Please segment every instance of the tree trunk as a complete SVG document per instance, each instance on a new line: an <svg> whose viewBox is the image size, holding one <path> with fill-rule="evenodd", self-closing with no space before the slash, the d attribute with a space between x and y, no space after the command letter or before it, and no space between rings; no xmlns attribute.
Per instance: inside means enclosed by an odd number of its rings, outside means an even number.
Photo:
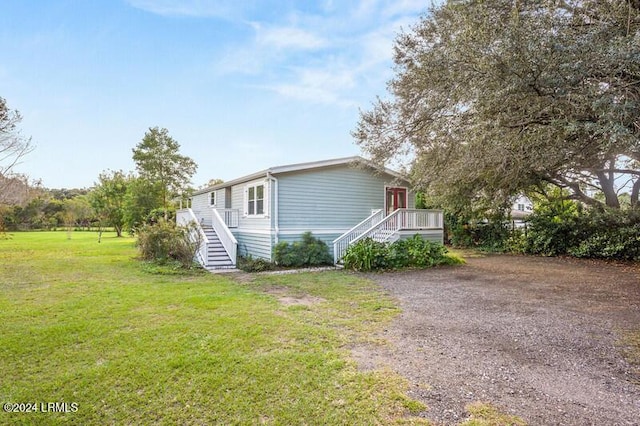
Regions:
<svg viewBox="0 0 640 426"><path fill-rule="evenodd" d="M631 207L636 208L639 206L640 185L640 177L634 184L632 188L631 197L630 196Z"/></svg>
<svg viewBox="0 0 640 426"><path fill-rule="evenodd" d="M604 172L600 171L597 174L599 183L602 190L605 196L605 202L608 207L619 209L620 205L614 186L614 181L613 177L609 178Z"/></svg>

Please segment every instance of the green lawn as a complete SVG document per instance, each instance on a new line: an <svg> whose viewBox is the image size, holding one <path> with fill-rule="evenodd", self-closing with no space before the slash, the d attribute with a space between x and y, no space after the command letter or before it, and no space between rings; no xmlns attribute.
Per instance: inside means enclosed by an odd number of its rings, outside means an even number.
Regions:
<svg viewBox="0 0 640 426"><path fill-rule="evenodd" d="M371 282L341 271L277 276L255 276L251 282L241 282L233 277L205 273L162 275L137 260L133 240L107 234L99 245L96 233L66 232L14 233L10 239L0 240L0 402L33 403L62 402L78 404L76 413L0 413L0 424L215 424L363 424L412 423L421 421L411 415L425 408L404 396L407 383L392 372L359 372L348 357L348 346L354 342L371 340L371 333L381 328L398 313L396 305ZM265 292L274 289L292 296L307 294L323 300L311 306L283 306L276 297Z"/></svg>

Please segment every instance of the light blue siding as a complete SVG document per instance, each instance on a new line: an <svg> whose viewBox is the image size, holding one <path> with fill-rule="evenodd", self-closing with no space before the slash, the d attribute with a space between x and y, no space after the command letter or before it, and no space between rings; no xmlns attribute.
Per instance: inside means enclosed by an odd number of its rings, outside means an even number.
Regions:
<svg viewBox="0 0 640 426"><path fill-rule="evenodd" d="M345 166L278 175L279 195L279 230L335 230L347 230L371 214L371 210L384 208L386 186L403 186L407 184L394 182L394 178L387 175L377 175L367 169ZM415 205L413 192L408 194L409 209Z"/></svg>
<svg viewBox="0 0 640 426"><path fill-rule="evenodd" d="M250 185L260 184L264 184L266 193L264 197L269 197L273 191L270 190L269 182L265 178L233 186L231 191L232 193L232 197L231 208L239 210L239 229L248 230L271 230L271 225L272 215L269 210L273 203L271 199L265 200L265 215L262 217L258 217L245 215L245 188Z"/></svg>
<svg viewBox="0 0 640 426"><path fill-rule="evenodd" d="M207 224L211 224L212 216L212 207L223 208L225 204L225 193L224 189L216 190L216 203L214 207L210 203L210 192L207 192L193 196L191 207L198 220Z"/></svg>
<svg viewBox="0 0 640 426"><path fill-rule="evenodd" d="M329 249L329 253L333 256L333 240L339 237L343 233L327 233L321 232L313 233L312 231L313 237L314 237L319 239L326 243ZM303 232L302 233L290 234L285 234L287 235L280 234L279 241L285 241L291 243L297 241L301 241Z"/></svg>
<svg viewBox="0 0 640 426"><path fill-rule="evenodd" d="M264 258L262 259L271 260L273 237L270 233L256 233L234 230L233 233L238 242L238 255L243 256L251 255L253 257Z"/></svg>
<svg viewBox="0 0 640 426"><path fill-rule="evenodd" d="M208 192L203 194L199 194L192 197L192 203L191 207L198 220L202 223L210 224L211 222L212 213L211 208L209 202L209 196Z"/></svg>
<svg viewBox="0 0 640 426"><path fill-rule="evenodd" d="M229 188L219 189L216 193L216 207L237 209L239 213L239 224L232 231L238 242L238 255L247 255L272 260L272 246L279 241L291 242L300 240L303 233L309 231L327 244L332 254L333 240L370 215L372 210L385 209L385 191L387 187L408 187L407 183L386 174L378 174L371 169L353 167L347 164L335 166L275 173L272 180L265 175L250 181L234 184ZM260 217L246 215L245 190L249 185L265 184L265 214ZM192 208L199 219L211 220L211 209L208 192L192 197ZM442 231L421 231L427 239L442 242ZM413 192L408 191L408 208L415 208L415 197Z"/></svg>

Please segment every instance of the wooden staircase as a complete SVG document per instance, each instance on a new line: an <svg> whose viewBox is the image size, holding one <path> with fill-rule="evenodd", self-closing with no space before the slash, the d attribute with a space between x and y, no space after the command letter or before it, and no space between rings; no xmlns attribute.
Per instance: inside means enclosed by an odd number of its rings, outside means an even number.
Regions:
<svg viewBox="0 0 640 426"><path fill-rule="evenodd" d="M205 268L209 270L231 269L235 268L234 264L221 242L218 236L213 228L209 226L202 226L202 228L209 241L207 248L207 256Z"/></svg>

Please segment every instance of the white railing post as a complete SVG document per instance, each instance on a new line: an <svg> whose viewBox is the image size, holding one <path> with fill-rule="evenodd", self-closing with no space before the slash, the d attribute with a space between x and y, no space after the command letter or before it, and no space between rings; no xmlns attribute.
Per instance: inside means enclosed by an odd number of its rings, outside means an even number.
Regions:
<svg viewBox="0 0 640 426"><path fill-rule="evenodd" d="M344 254L348 246L368 237L372 238L377 241L384 242L390 240L394 234L402 230L443 229L443 212L439 210L405 209L398 209L386 217L382 217L382 210L377 211L337 239L333 241L334 251L334 263L338 262Z"/></svg>
<svg viewBox="0 0 640 426"><path fill-rule="evenodd" d="M223 221L228 228L237 228L239 224L239 209L220 209L212 208L219 213L223 220Z"/></svg>
<svg viewBox="0 0 640 426"><path fill-rule="evenodd" d="M217 209L213 209L212 222L212 226L219 238L221 243L227 252L234 266L236 265L237 249L237 241L227 226L219 213Z"/></svg>
<svg viewBox="0 0 640 426"><path fill-rule="evenodd" d="M371 228L374 224L379 222L383 217L383 212L382 208L377 210L372 210L372 214L333 241L334 264L338 262L346 250L346 249L352 242L356 238L363 232Z"/></svg>

